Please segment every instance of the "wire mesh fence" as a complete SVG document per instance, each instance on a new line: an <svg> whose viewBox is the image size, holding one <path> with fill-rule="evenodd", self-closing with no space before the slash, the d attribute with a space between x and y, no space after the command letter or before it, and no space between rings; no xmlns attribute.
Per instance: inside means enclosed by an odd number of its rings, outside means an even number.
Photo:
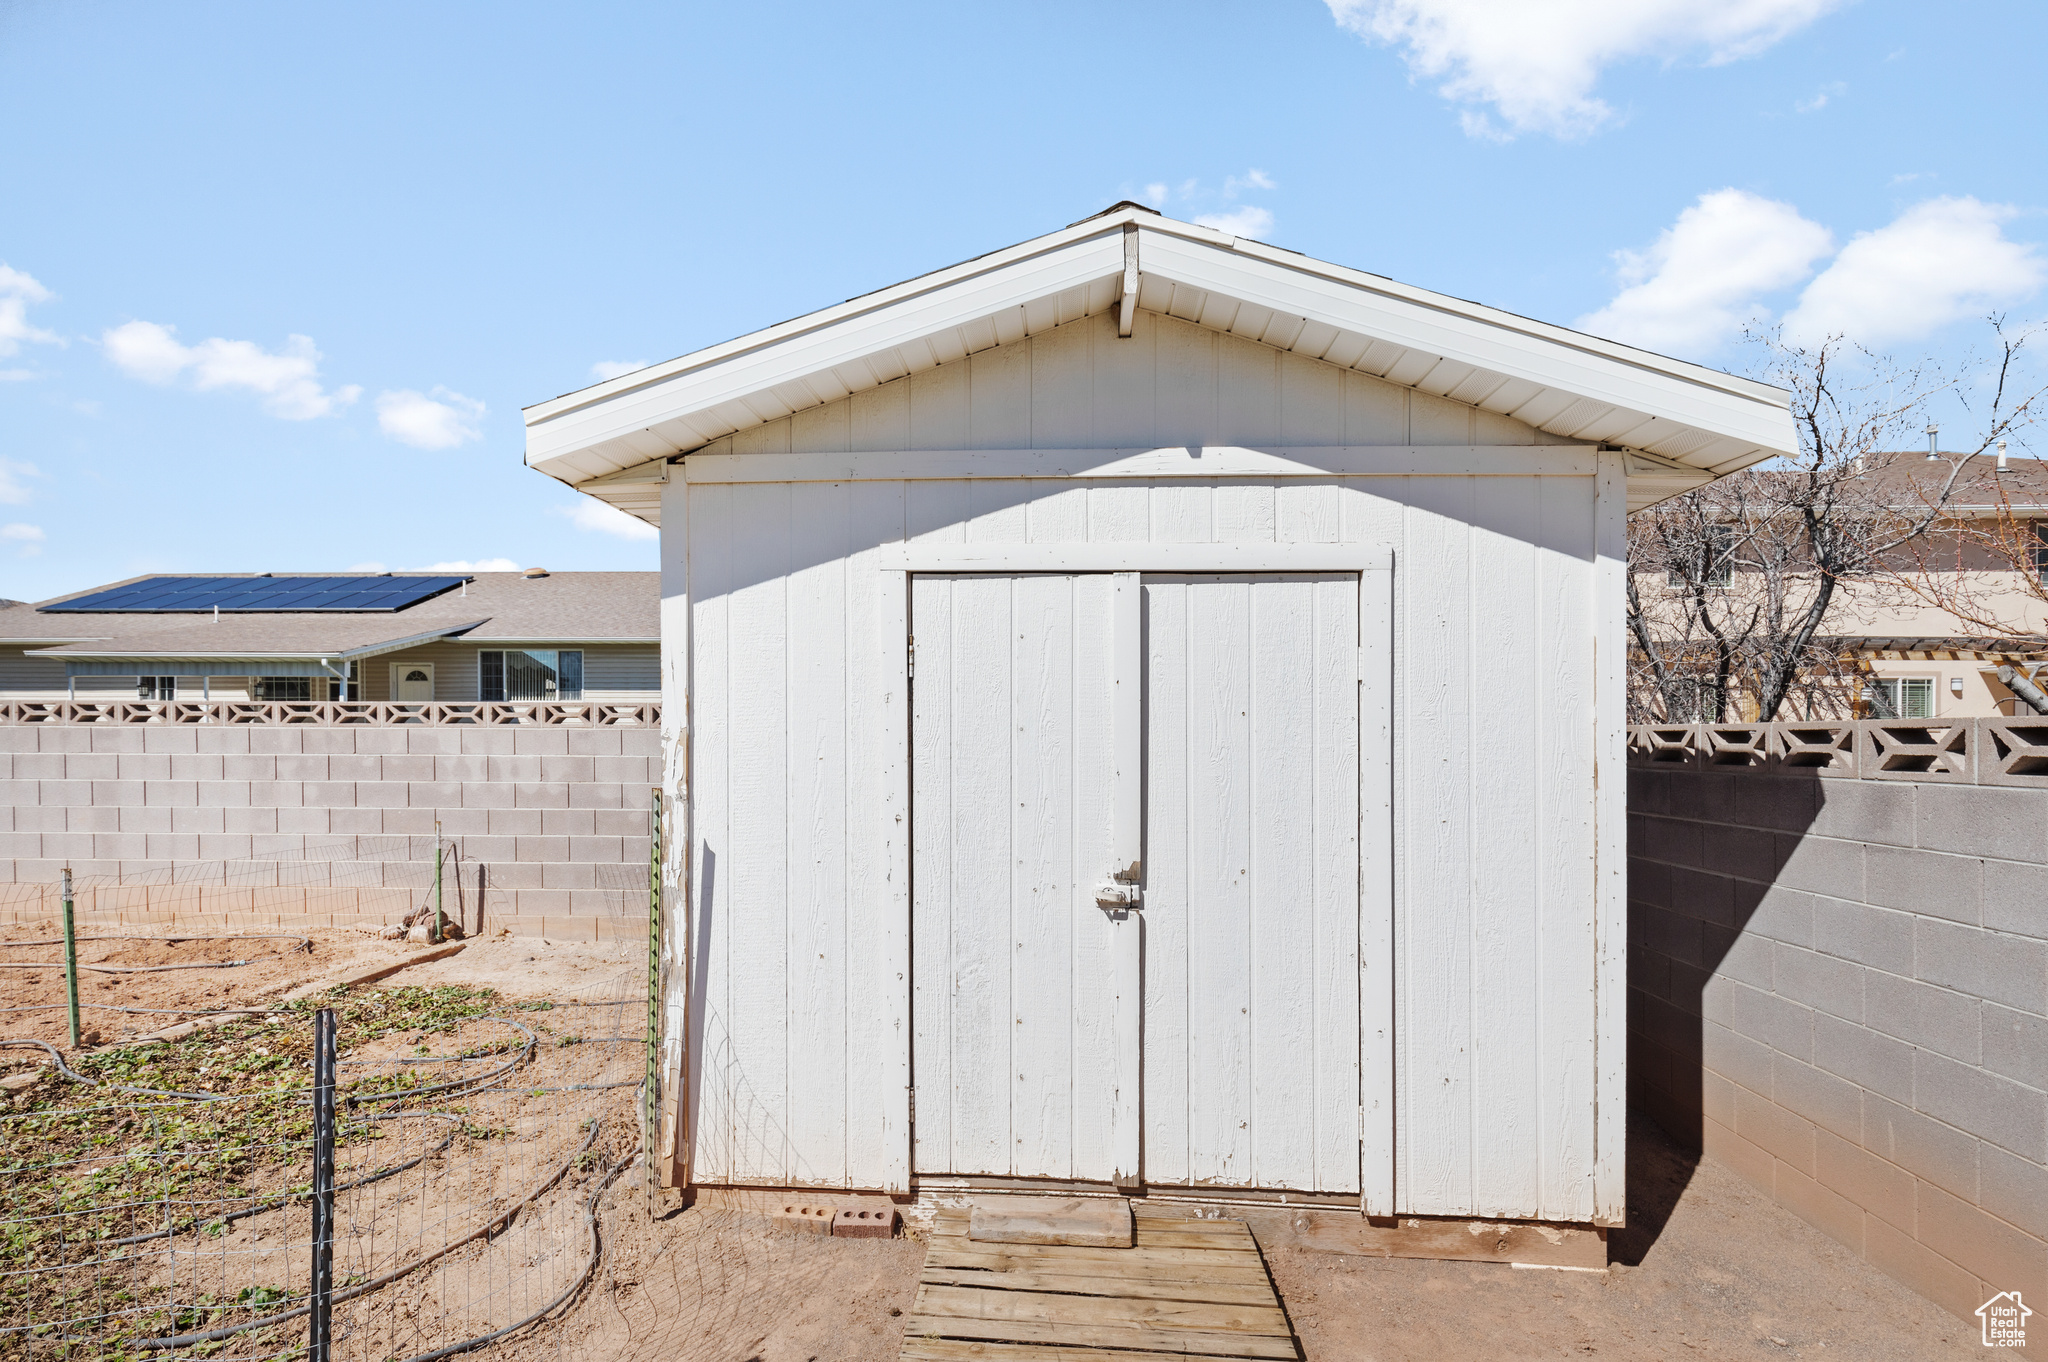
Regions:
<svg viewBox="0 0 2048 1362"><path fill-rule="evenodd" d="M490 930L501 922L509 900L493 883L489 866L466 854L461 839L392 835L297 839L274 851L242 858L90 863L74 867L73 896L81 920L159 930L247 929L260 925L301 928L404 921L438 905L443 917L471 936ZM56 875L36 880L0 883L0 923L47 920L57 912L62 891ZM635 889L645 899L645 869L635 867Z"/></svg>
<svg viewBox="0 0 2048 1362"><path fill-rule="evenodd" d="M304 933L201 931L222 893L250 887L398 891L408 913L430 903L433 838L351 839L316 859L146 867L132 876L78 877L80 969L98 971L84 1045L66 1044L58 938L40 934L56 905L47 891L0 900L0 961L7 994L0 1007L0 1358L432 1359L518 1335L545 1351L546 1326L572 1307L600 1260L596 1197L636 1162L646 1112L648 973L628 956L574 989L396 982L255 999L258 968L313 944ZM327 1007L336 1024L331 1142L316 1140L316 1019ZM602 867L600 881L621 914L647 914L647 866ZM474 920L479 901L445 896L450 921ZM319 1242L331 1244L329 1290L315 1293ZM321 949L347 956L354 933L326 931Z"/></svg>
<svg viewBox="0 0 2048 1362"><path fill-rule="evenodd" d="M0 1120L0 1357L279 1357L306 1350L315 1238L313 1056L315 998L175 1041L67 1056L40 1042L7 1041L8 1068L27 1050L42 1072ZM333 1357L421 1358L534 1323L570 1301L598 1259L591 1196L629 1163L639 1147L637 1091L644 1079L643 997L623 981L613 998L560 1005L544 1000L507 1003L489 991L457 987L376 989L332 1000L340 1043L333 1147Z"/></svg>

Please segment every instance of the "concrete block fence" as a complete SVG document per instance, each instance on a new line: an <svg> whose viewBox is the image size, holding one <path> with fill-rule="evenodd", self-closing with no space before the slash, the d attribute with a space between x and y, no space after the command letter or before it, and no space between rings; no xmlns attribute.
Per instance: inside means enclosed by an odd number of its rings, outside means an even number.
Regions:
<svg viewBox="0 0 2048 1362"><path fill-rule="evenodd" d="M0 723L0 913L47 915L61 870L68 865L81 886L80 910L105 915L342 926L395 919L423 901L431 881L435 824L451 850L445 904L473 907L481 874L488 928L570 939L644 935L651 792L660 771L658 726L308 725L201 725Z"/></svg>
<svg viewBox="0 0 2048 1362"><path fill-rule="evenodd" d="M1661 1123L1880 1268L1965 1319L2000 1290L2048 1301L2048 779L2014 753L2003 724L1910 733L1764 734L1759 729L1637 732L1629 778L1630 844L1630 1097ZM1876 762L1890 742L1941 753L1920 771ZM1830 746L1851 759L1831 762L1811 755Z"/></svg>

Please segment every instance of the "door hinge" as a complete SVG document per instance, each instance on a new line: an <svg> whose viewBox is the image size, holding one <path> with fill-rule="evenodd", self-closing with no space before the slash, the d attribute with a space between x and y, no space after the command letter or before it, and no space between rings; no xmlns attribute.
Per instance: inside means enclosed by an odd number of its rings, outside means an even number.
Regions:
<svg viewBox="0 0 2048 1362"><path fill-rule="evenodd" d="M908 1087L907 1091L908 1099L908 1119L913 1125L916 1121L916 1091L915 1087Z"/></svg>
<svg viewBox="0 0 2048 1362"><path fill-rule="evenodd" d="M907 676L914 678L915 668L915 644L914 635L907 640L906 669Z"/></svg>

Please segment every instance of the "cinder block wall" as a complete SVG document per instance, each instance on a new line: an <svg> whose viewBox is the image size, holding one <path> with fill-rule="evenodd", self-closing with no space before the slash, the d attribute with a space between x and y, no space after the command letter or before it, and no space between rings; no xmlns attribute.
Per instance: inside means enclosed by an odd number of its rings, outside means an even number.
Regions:
<svg viewBox="0 0 2048 1362"><path fill-rule="evenodd" d="M651 789L660 776L657 727L0 724L0 877L0 905L32 905L31 885L53 885L66 865L92 890L80 907L135 916L174 905L179 915L341 926L372 919L389 922L418 903L431 875L435 821L454 853L443 902L473 907L477 870L484 871L486 929L582 940L645 933L645 894L631 892L648 864Z"/></svg>
<svg viewBox="0 0 2048 1362"><path fill-rule="evenodd" d="M1826 777L1813 772L1672 765L1630 769L1630 1096L1664 1125L1892 1276L1964 1318L1999 1290L2048 1300L2048 789Z"/></svg>

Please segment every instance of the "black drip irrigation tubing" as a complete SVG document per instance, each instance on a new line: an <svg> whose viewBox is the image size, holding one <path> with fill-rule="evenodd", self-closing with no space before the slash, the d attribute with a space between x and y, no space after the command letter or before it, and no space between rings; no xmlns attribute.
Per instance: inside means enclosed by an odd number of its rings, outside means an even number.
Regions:
<svg viewBox="0 0 2048 1362"><path fill-rule="evenodd" d="M133 940L161 941L173 944L196 941L241 940L287 940L299 942L298 949L311 952L311 938L287 934L236 934L232 935L184 935L164 937L137 935L93 935L73 938L77 942ZM79 962L77 968L94 972L124 974L181 970L244 967L254 960L234 960L222 962L194 962L147 966L124 966ZM33 969L64 968L65 961L31 962L0 961L0 968ZM0 941L0 948L63 944L63 937L14 941Z"/></svg>
<svg viewBox="0 0 2048 1362"><path fill-rule="evenodd" d="M586 1287L602 1256L601 1222L597 1211L598 1201L633 1160L614 1161L586 1200L583 1213L591 1247L582 1271L562 1293L540 1309L505 1327L409 1358L403 1362L432 1362L488 1345L540 1321L571 1300ZM383 1288L479 1239L487 1243L510 1226L521 1211L559 1182L592 1146L602 1125L595 1117L587 1123L585 1139L556 1170L505 1211L471 1233L378 1278L333 1293L332 1304L343 1304ZM528 1039L514 1059L487 1074L393 1093L344 1098L349 1106L459 1088L457 1095L485 1088L532 1056L539 1040L534 1031L507 1017L487 1015L477 1019L510 1024ZM146 1350L168 1350L222 1341L237 1334L282 1323L310 1314L311 1302L278 1314L204 1332L137 1341L131 1346ZM49 1052L60 1074L70 1080L108 1090L209 1101L229 1100L250 1094L191 1094L113 1084L85 1077L68 1068L60 1052L41 1040L0 1038L0 1045L35 1046ZM439 1146L406 1162L335 1189L348 1190L404 1172L453 1142L453 1129ZM218 1218L223 1223L274 1210L300 1198L294 1194L261 1206L249 1208ZM641 1079L622 1082L532 1089L536 1092L600 1090L641 1086ZM432 1116L456 1122L447 1112L395 1112L365 1115L364 1120L403 1119L410 1116ZM113 1242L123 1246L173 1234L169 1229ZM0 1329L0 1337L20 1330ZM212 1223L200 1218L192 1224Z"/></svg>
<svg viewBox="0 0 2048 1362"><path fill-rule="evenodd" d="M340 1305L380 1289L479 1239L488 1240L510 1226L520 1211L562 1179L594 1142L601 1122L590 1120L584 1140L556 1171L537 1184L526 1196L475 1231L380 1277L333 1293L332 1304ZM134 1341L130 1346L140 1349L175 1349L224 1340L236 1334L279 1324L309 1314L311 1302L265 1318L200 1332ZM430 1358L463 1351L495 1338L510 1330L502 1330L425 1355ZM580 1289L595 1266L596 1253L573 1289ZM622 1160L601 1180L599 1192L624 1165ZM522 1327L545 1314L545 1310L510 1328ZM551 1310L568 1297L566 1293L546 1308Z"/></svg>
<svg viewBox="0 0 2048 1362"><path fill-rule="evenodd" d="M512 1026L527 1037L527 1042L509 1062L485 1074L469 1076L437 1084L363 1096L342 1095L350 1105L399 1100L450 1090L468 1090L485 1086L528 1061L537 1047L538 1036L528 1028L509 1018L489 1014L476 1020L495 1021ZM71 1081L113 1092L123 1092L207 1102L230 1101L261 1094L243 1093L195 1093L117 1084L79 1074L67 1065L61 1052L47 1042L32 1038L0 1038L0 1046L33 1046L48 1052L60 1075Z"/></svg>
<svg viewBox="0 0 2048 1362"><path fill-rule="evenodd" d="M507 1063L486 1074L470 1076L422 1087L402 1089L387 1093L358 1096L342 1094L350 1106L364 1103L400 1100L451 1089L465 1089L484 1086L516 1068L531 1058L537 1046L538 1036L522 1024L502 1016L486 1015L477 1020L495 1021L512 1026L527 1037L527 1044Z"/></svg>
<svg viewBox="0 0 2048 1362"><path fill-rule="evenodd" d="M13 1046L31 1046L40 1048L49 1053L59 1073L68 1080L114 1092L128 1092L206 1102L233 1100L250 1094L223 1094L182 1092L116 1084L78 1074L65 1063L63 1055L53 1046L41 1040L30 1038L0 1038L0 1047Z"/></svg>
<svg viewBox="0 0 2048 1362"><path fill-rule="evenodd" d="M193 941L220 940L291 940L301 943L301 949L310 951L312 941L308 937L292 934L173 935L165 936L131 934L76 936L73 941L144 940L177 944ZM55 938L0 941L0 948L40 945L63 944L64 938Z"/></svg>
<svg viewBox="0 0 2048 1362"><path fill-rule="evenodd" d="M571 1285L546 1306L517 1322L487 1334L478 1336L406 1359L405 1362L430 1362L485 1346L539 1321L574 1298L587 1285L601 1257L602 1245L600 1221L596 1204L622 1171L631 1165L632 1160L618 1160L606 1173L585 1203L584 1216L590 1239L590 1252L583 1271Z"/></svg>
<svg viewBox="0 0 2048 1362"><path fill-rule="evenodd" d="M244 1008L166 1009L129 1007L80 1001L80 1009L94 1009L126 1013L189 1016L226 1015L254 1015L250 1009ZM41 1010L58 1010L68 1007L68 1003L44 1004L0 1008L0 1013L11 1013ZM287 1005L281 1004L277 1011L283 1011Z"/></svg>
<svg viewBox="0 0 2048 1362"><path fill-rule="evenodd" d="M101 1241L111 1247L127 1246L167 1237L215 1223L225 1226L256 1215L270 1212L309 1198L310 1192L288 1194L270 1201L215 1217L197 1216L180 1226L170 1226L145 1234ZM334 1190L338 1193L370 1185L413 1168L432 1155L440 1153L451 1145L460 1127L459 1118L447 1113L431 1112L427 1113L395 1113L368 1116L368 1120L402 1119L414 1116L431 1116L449 1122L451 1127L439 1144L409 1160L347 1183L337 1184Z"/></svg>

